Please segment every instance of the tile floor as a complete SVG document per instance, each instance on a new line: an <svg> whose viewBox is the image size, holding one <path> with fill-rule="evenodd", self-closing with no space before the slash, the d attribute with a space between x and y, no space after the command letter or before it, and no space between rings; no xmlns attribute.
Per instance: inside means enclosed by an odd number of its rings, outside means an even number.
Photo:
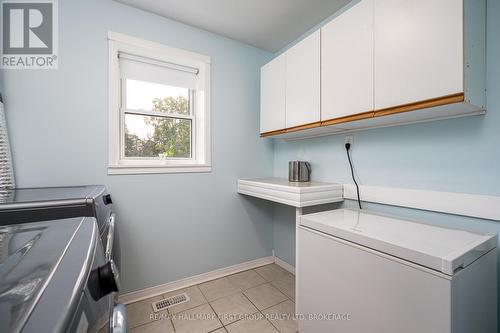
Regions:
<svg viewBox="0 0 500 333"><path fill-rule="evenodd" d="M275 264L271 264L218 279L127 305L129 320L129 328L132 333L166 333L170 332L209 333L278 333L294 333L298 331L298 324L293 318L295 303L295 279L293 275ZM189 295L190 301L172 307L162 312L154 314L151 303L183 292Z"/></svg>

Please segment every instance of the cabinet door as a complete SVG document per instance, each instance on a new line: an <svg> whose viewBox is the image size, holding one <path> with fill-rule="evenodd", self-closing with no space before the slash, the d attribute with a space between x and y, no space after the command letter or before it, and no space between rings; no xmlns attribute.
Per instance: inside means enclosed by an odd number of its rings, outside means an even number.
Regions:
<svg viewBox="0 0 500 333"><path fill-rule="evenodd" d="M296 45L286 52L286 127L292 127L320 121L320 31L318 30Z"/></svg>
<svg viewBox="0 0 500 333"><path fill-rule="evenodd" d="M374 14L375 76L375 108L379 109L406 104L463 92L463 0L375 0Z"/></svg>
<svg viewBox="0 0 500 333"><path fill-rule="evenodd" d="M283 129L285 128L285 91L286 59L285 55L281 55L262 67L261 70L261 106L260 121L261 133Z"/></svg>
<svg viewBox="0 0 500 333"><path fill-rule="evenodd" d="M363 112L374 110L373 75L373 0L363 0L333 20L322 28L321 43L321 69L322 73L321 114L321 119L325 120L337 118Z"/></svg>

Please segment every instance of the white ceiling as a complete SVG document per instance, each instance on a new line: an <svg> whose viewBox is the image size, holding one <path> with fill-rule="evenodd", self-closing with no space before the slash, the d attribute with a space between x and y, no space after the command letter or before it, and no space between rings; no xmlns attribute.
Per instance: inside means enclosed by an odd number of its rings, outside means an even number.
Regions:
<svg viewBox="0 0 500 333"><path fill-rule="evenodd" d="M351 0L116 0L116 1L194 26L249 44L268 51L274 52L278 51L345 5Z"/></svg>

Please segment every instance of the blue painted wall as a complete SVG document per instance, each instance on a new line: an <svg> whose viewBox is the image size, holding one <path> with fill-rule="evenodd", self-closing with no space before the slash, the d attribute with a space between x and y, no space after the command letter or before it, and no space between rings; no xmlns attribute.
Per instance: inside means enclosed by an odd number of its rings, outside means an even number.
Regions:
<svg viewBox="0 0 500 333"><path fill-rule="evenodd" d="M60 60L58 71L4 70L1 74L18 185L25 187L105 183L113 195L120 223L123 258L122 272L124 291L137 290L270 255L273 251L271 207L251 199L242 198L236 194L236 178L266 176L271 173L273 158L272 143L260 140L256 134L259 130L259 67L273 55L258 49L170 20L107 0L59 0ZM205 174L179 174L107 176L107 34L108 30L123 33L212 56L212 128L213 172Z"/></svg>

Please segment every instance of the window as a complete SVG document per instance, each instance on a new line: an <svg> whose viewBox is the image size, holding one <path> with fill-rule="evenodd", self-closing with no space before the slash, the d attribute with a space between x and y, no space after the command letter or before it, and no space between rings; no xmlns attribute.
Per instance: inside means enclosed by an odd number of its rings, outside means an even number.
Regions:
<svg viewBox="0 0 500 333"><path fill-rule="evenodd" d="M210 57L111 32L108 35L109 43L109 157L108 174L188 172L211 172L210 142Z"/></svg>

